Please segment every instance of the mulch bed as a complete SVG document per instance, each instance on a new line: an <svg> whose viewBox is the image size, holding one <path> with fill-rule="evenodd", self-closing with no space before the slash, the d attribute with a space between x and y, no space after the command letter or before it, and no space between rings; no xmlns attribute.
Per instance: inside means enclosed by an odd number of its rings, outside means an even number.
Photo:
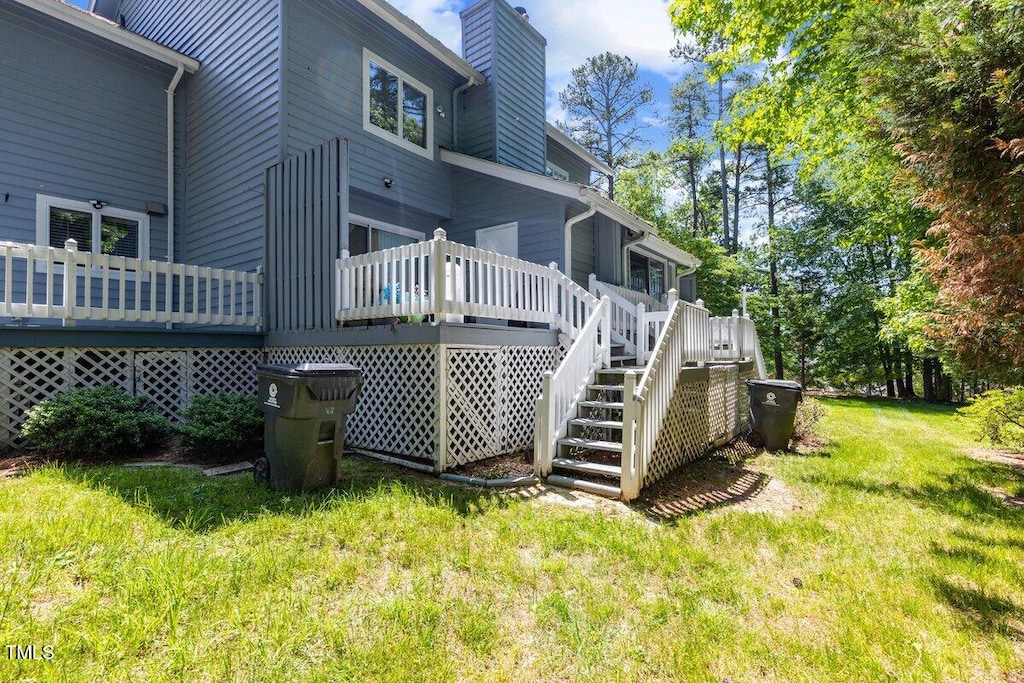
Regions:
<svg viewBox="0 0 1024 683"><path fill-rule="evenodd" d="M485 479L499 479L517 477L528 477L534 475L533 460L533 452L531 450L512 454L493 457L484 460L471 463L449 470L454 474Z"/></svg>

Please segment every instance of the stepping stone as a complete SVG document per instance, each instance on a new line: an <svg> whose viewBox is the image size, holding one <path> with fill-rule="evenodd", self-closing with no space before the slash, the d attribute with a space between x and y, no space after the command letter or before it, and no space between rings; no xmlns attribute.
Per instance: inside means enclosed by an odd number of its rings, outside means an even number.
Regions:
<svg viewBox="0 0 1024 683"><path fill-rule="evenodd" d="M223 476L225 475L252 471L254 465L250 462L241 462L239 463L231 464L207 469L203 470L203 474L207 476Z"/></svg>

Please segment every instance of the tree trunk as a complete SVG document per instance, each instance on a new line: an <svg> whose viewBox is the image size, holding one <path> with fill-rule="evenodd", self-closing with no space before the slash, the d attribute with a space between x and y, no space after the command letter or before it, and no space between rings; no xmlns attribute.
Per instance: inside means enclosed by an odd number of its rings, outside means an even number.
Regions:
<svg viewBox="0 0 1024 683"><path fill-rule="evenodd" d="M914 363L912 354L909 350L905 352L905 361L904 365L905 375L905 386L908 398L915 398L916 394L914 388Z"/></svg>
<svg viewBox="0 0 1024 683"><path fill-rule="evenodd" d="M771 312L774 349L775 379L784 379L784 362L782 350L781 327L781 317L778 302L779 291L778 282L778 266L773 246L774 220L775 205L773 172L770 154L766 149L765 155L768 222L768 242L770 277Z"/></svg>
<svg viewBox="0 0 1024 683"><path fill-rule="evenodd" d="M926 357L922 361L922 379L924 399L929 402L936 402L934 379L935 359Z"/></svg>
<svg viewBox="0 0 1024 683"><path fill-rule="evenodd" d="M893 359L893 368L897 392L897 396L902 399L907 398L907 394L903 370L902 360L899 354L895 352Z"/></svg>
<svg viewBox="0 0 1024 683"><path fill-rule="evenodd" d="M743 151L743 143L737 143L736 154L734 166L734 185L733 208L731 243L729 251L734 254L738 252L738 229L740 208L741 186L741 179Z"/></svg>
<svg viewBox="0 0 1024 683"><path fill-rule="evenodd" d="M728 251L731 233L729 223L728 181L726 171L725 149L724 144L719 145L720 167L720 173L723 226L723 245ZM718 120L722 122L724 115L724 89L723 78L718 78Z"/></svg>

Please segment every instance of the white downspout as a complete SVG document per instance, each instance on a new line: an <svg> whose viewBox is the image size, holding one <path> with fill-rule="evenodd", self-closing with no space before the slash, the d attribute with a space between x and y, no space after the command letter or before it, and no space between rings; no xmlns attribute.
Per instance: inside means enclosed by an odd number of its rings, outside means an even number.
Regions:
<svg viewBox="0 0 1024 683"><path fill-rule="evenodd" d="M570 279L572 278L571 267L571 257L572 229L574 225L593 216L597 211L597 206L595 201L586 197L587 192L586 188L581 188L581 200L589 207L585 211L570 218L565 222L564 229L564 247L565 251L564 256L563 271Z"/></svg>
<svg viewBox="0 0 1024 683"><path fill-rule="evenodd" d="M453 91L452 98L452 145L453 151L459 152L459 129L459 97L470 88L480 84L477 82L475 77L470 77L468 81L457 89Z"/></svg>
<svg viewBox="0 0 1024 683"><path fill-rule="evenodd" d="M167 90L167 148L166 152L167 162L167 230L168 234L167 243L167 263L174 263L175 215L175 182L174 178L175 162L174 145L175 141L174 128L174 113L175 91L184 73L185 68L183 64L179 64L176 72Z"/></svg>

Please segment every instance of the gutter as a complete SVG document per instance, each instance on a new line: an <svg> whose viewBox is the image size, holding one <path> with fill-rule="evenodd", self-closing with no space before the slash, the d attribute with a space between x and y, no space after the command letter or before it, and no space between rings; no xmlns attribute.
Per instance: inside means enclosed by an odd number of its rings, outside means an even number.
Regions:
<svg viewBox="0 0 1024 683"><path fill-rule="evenodd" d="M166 135L167 181L167 230L168 234L167 253L167 263L174 263L175 237L175 160L174 145L175 141L174 128L174 114L175 92L185 70L185 64L179 64L174 76L166 91L167 97L167 110L166 115L167 131Z"/></svg>
<svg viewBox="0 0 1024 683"><path fill-rule="evenodd" d="M196 60L121 27L116 23L63 2L51 0L12 0L22 5L54 18L74 27L105 39L174 67L182 66L189 73L196 73L201 64Z"/></svg>

